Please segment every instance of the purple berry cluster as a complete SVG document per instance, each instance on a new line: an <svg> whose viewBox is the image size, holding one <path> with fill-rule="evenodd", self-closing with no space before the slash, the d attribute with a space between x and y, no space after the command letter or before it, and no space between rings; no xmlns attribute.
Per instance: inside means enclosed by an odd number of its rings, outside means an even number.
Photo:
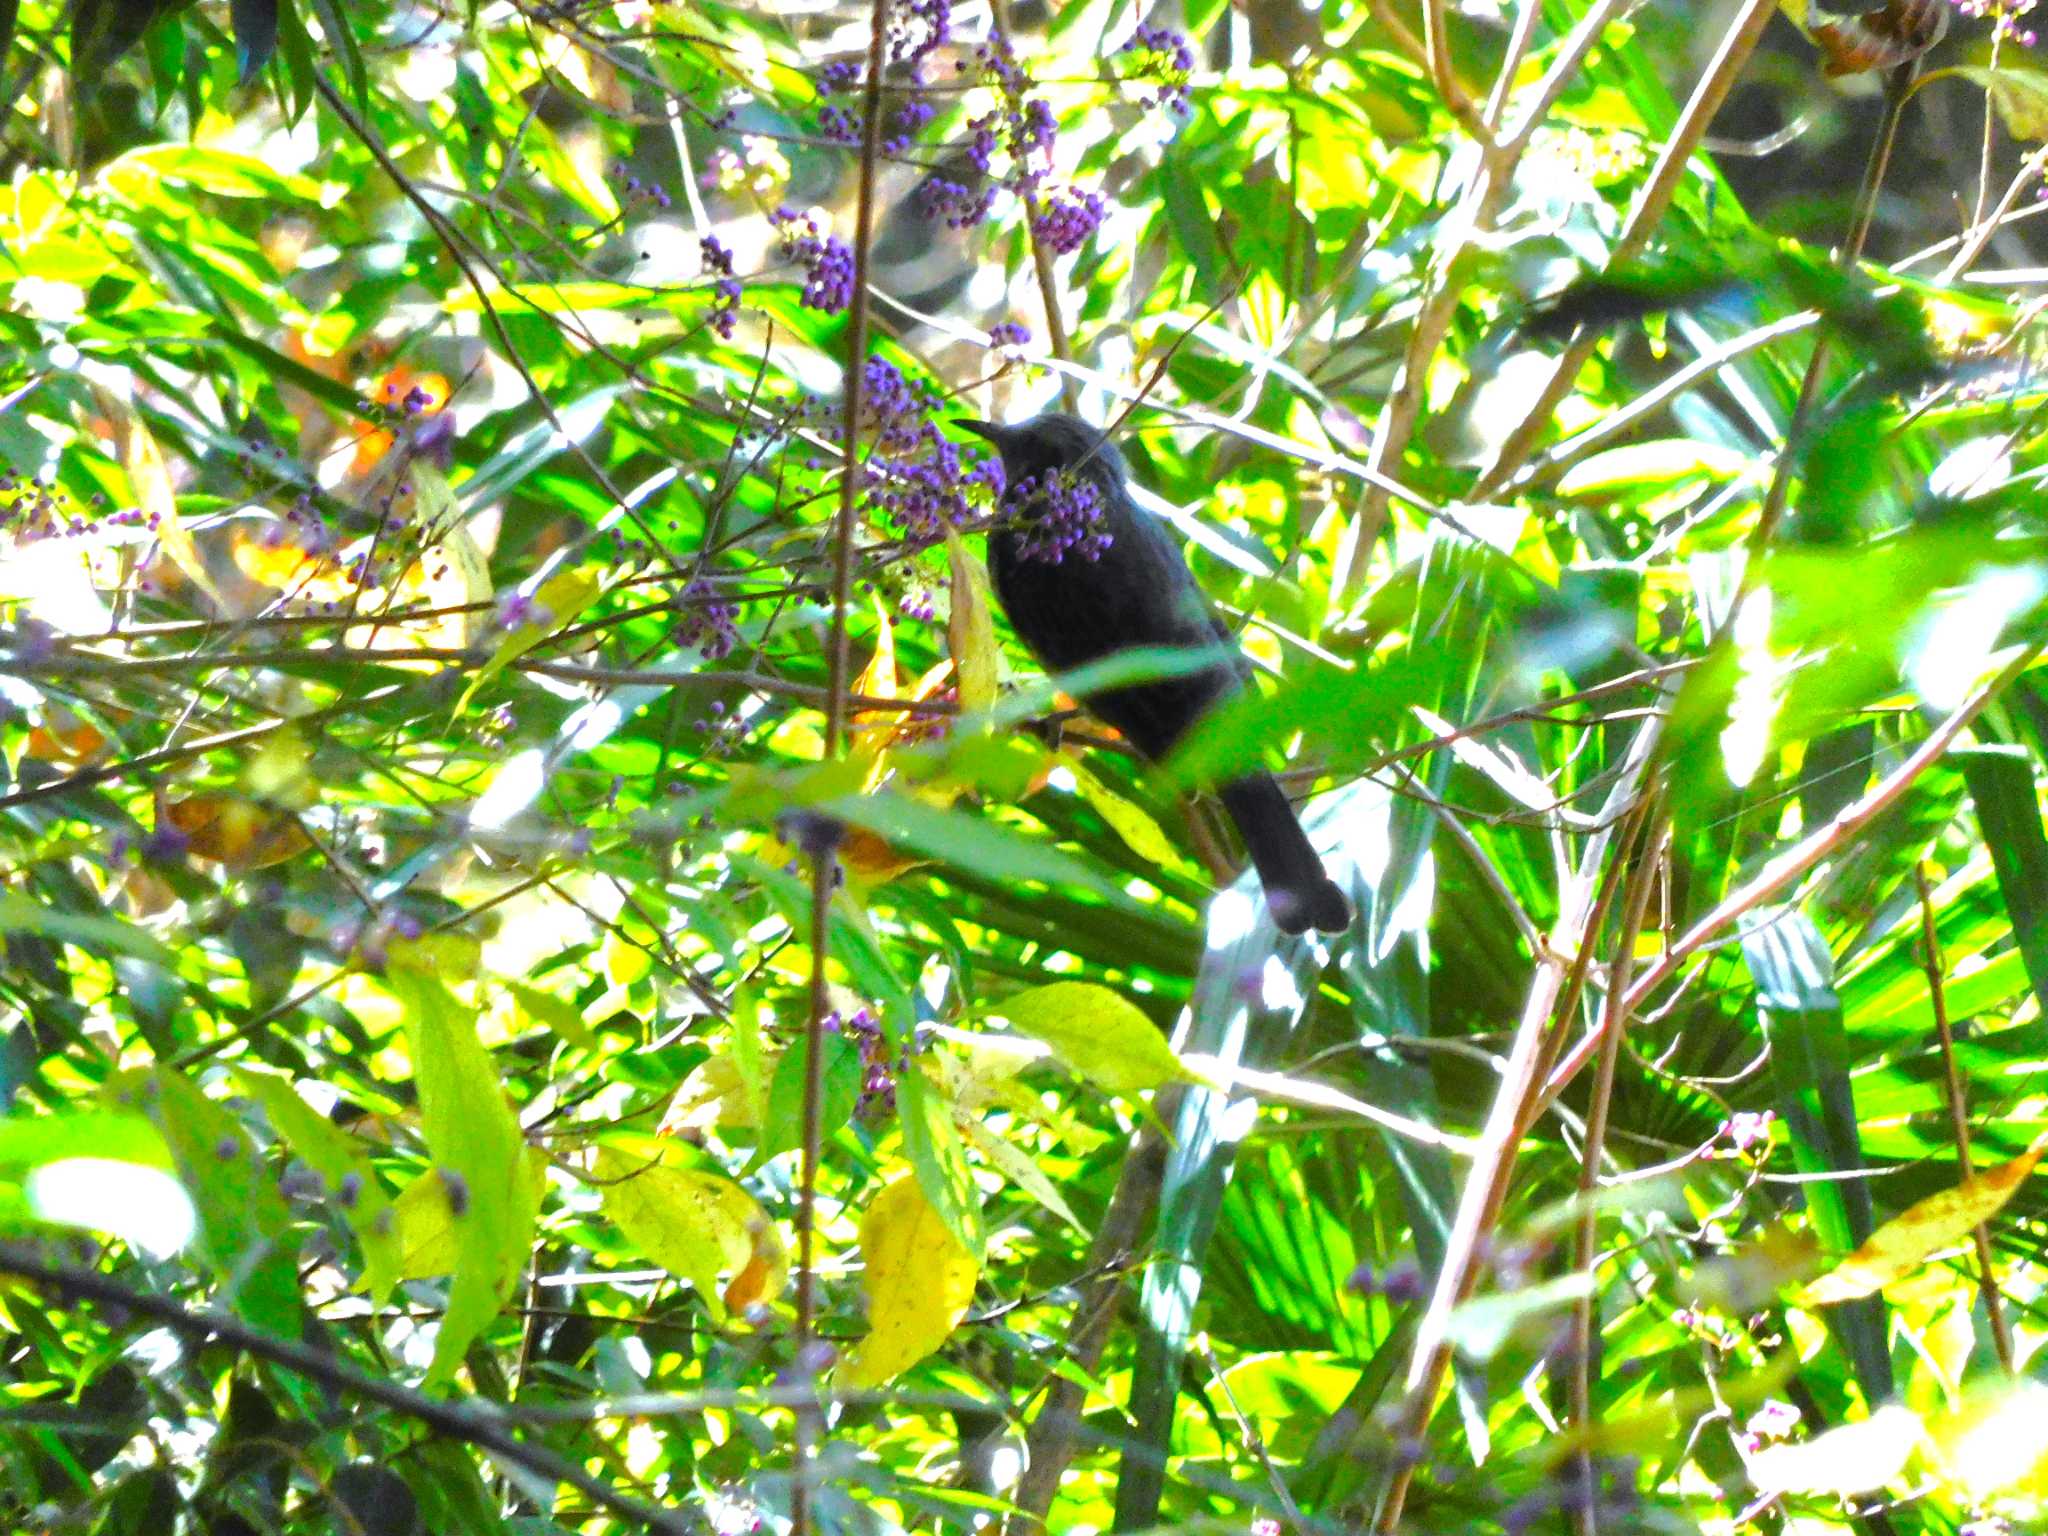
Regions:
<svg viewBox="0 0 2048 1536"><path fill-rule="evenodd" d="M1033 215L1032 228L1039 241L1055 255L1069 254L1079 249L1099 228L1106 214L1106 206L1100 193L1067 187L1055 189L1046 195Z"/></svg>
<svg viewBox="0 0 2048 1536"><path fill-rule="evenodd" d="M852 301L854 286L854 258L850 246L836 236L823 233L814 216L784 206L769 215L780 236L785 254L805 268L806 280L800 301L803 306L833 314L845 310Z"/></svg>
<svg viewBox="0 0 2048 1536"><path fill-rule="evenodd" d="M843 1019L836 1012L827 1014L821 1022L826 1032L840 1034L858 1049L863 1070L862 1088L856 1111L858 1117L870 1120L887 1116L894 1112L897 1075L904 1065L909 1051L892 1052L883 1032L869 1010L862 1007Z"/></svg>
<svg viewBox="0 0 2048 1536"><path fill-rule="evenodd" d="M707 661L718 661L729 655L739 644L736 606L724 597L709 579L699 576L689 583L674 604L678 618L671 631L671 639L678 645L696 648Z"/></svg>
<svg viewBox="0 0 2048 1536"><path fill-rule="evenodd" d="M925 67L931 56L951 42L951 0L895 0L886 16L886 62L893 78L906 78L912 88L925 84ZM904 154L937 113L928 103L911 100L892 113L881 143L886 154ZM821 98L852 92L860 83L864 72L861 62L848 59L827 64L815 82ZM820 109L820 130L825 139L850 145L859 141L859 122L853 111L836 103L829 103Z"/></svg>
<svg viewBox="0 0 2048 1536"><path fill-rule="evenodd" d="M1963 16L1974 19L1989 17L1994 20L1996 32L2004 38L2023 46L2034 46L2038 37L2033 29L2022 24L2024 18L2036 9L2036 0L1950 0L1950 4Z"/></svg>
<svg viewBox="0 0 2048 1536"><path fill-rule="evenodd" d="M1347 1280L1347 1289L1362 1295L1381 1295L1396 1306L1421 1302L1427 1296L1427 1286L1419 1263L1413 1257L1398 1260L1383 1271L1376 1271L1369 1262L1359 1264Z"/></svg>
<svg viewBox="0 0 2048 1536"><path fill-rule="evenodd" d="M1102 490L1094 481L1053 471L1042 477L1021 481L1006 494L1005 503L1020 517L1019 557L1046 563L1058 563L1070 557L1095 562L1113 542L1104 525L1105 502Z"/></svg>
<svg viewBox="0 0 2048 1536"><path fill-rule="evenodd" d="M1030 94L1032 82L1000 34L977 47L971 59L960 61L961 73L973 72L1001 98L995 109L967 123L967 158L975 174L974 186L937 177L926 183L919 196L927 217L943 218L950 227L967 228L987 219L998 191L1006 188L1022 196L1036 192L1050 168L1057 124L1049 105ZM1008 168L999 177L994 166L999 153L1008 154Z"/></svg>
<svg viewBox="0 0 2048 1536"><path fill-rule="evenodd" d="M886 24L887 59L890 68L906 70L912 82L923 83L925 66L931 55L951 42L951 0L898 0L889 9Z"/></svg>
<svg viewBox="0 0 2048 1536"><path fill-rule="evenodd" d="M989 333L989 344L997 350L1018 350L1029 344L1031 337L1029 328L1018 322L1004 321L992 326Z"/></svg>
<svg viewBox="0 0 2048 1536"><path fill-rule="evenodd" d="M537 602L532 595L515 591L505 596L499 603L496 616L497 627L507 633L523 628L547 629L554 621L554 615L547 605Z"/></svg>
<svg viewBox="0 0 2048 1536"><path fill-rule="evenodd" d="M721 339L731 340L736 328L743 289L734 272L732 252L715 236L706 235L700 243L704 271L717 275L713 285L714 303L706 322Z"/></svg>
<svg viewBox="0 0 2048 1536"><path fill-rule="evenodd" d="M868 419L874 423L874 446L863 467L870 514L892 522L919 543L936 542L947 527L963 526L970 519L969 487L987 483L986 472L963 470L959 448L944 437L932 417L941 402L927 387L913 383L885 358L870 356L863 368L863 396Z"/></svg>
<svg viewBox="0 0 2048 1536"><path fill-rule="evenodd" d="M666 188L658 183L649 182L644 183L638 175L628 173L623 163L614 167L613 174L620 181L620 190L625 194L624 199L627 203L646 202L664 211L672 207L672 199Z"/></svg>
<svg viewBox="0 0 2048 1536"><path fill-rule="evenodd" d="M1141 98L1145 105L1167 111L1176 116L1186 117L1191 109L1189 81L1196 61L1188 37L1169 28L1141 24L1118 53L1136 56L1136 65L1125 78L1152 84L1157 88L1150 97Z"/></svg>

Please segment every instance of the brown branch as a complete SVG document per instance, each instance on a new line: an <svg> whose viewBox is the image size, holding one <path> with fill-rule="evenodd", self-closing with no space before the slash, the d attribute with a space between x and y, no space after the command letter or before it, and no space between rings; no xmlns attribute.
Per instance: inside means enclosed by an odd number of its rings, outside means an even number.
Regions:
<svg viewBox="0 0 2048 1536"><path fill-rule="evenodd" d="M1665 144L1610 258L1616 264L1632 259L1644 248L1673 199L1690 159L1777 8L1777 0L1749 0L1723 36L1719 48ZM1503 444L1469 496L1472 501L1484 501L1521 467L1552 419L1555 408L1571 390L1600 340L1597 331L1580 336L1567 348L1540 395Z"/></svg>
<svg viewBox="0 0 2048 1536"><path fill-rule="evenodd" d="M1945 995L1944 968L1932 896L1924 863L1916 861L1914 872L1922 924L1922 956L1943 1064L1943 1081L1962 1181L1966 1186L1975 1179L1971 1149L1965 1076L1958 1067ZM1978 1265L1979 1290L1984 1302L1995 1350L2008 1377L2015 1375L2014 1344L1997 1280L1988 1224L1979 1221L1972 1232Z"/></svg>
<svg viewBox="0 0 2048 1536"><path fill-rule="evenodd" d="M1166 1166L1166 1142L1150 1123L1139 1134L1125 1163L1104 1219L1089 1250L1086 1264L1100 1276L1081 1291L1063 1350L1063 1358L1089 1374L1099 1366L1115 1319L1126 1267L1122 1260L1134 1252L1156 1205ZM1025 1467L1012 1498L1016 1510L1006 1529L1009 1536L1038 1536L1065 1472L1077 1451L1087 1393L1069 1375L1050 1377L1043 1402L1026 1435ZM1162 1095L1155 1118L1162 1125L1175 1119L1175 1106Z"/></svg>
<svg viewBox="0 0 2048 1536"><path fill-rule="evenodd" d="M832 627L828 658L826 759L837 760L845 751L849 657L848 618L861 465L860 446L865 362L868 342L868 280L873 233L888 0L873 0L863 98L863 135L857 194L853 283L847 330L843 393L843 468L834 538ZM827 980L831 904L839 873L835 839L813 848L809 1006L805 1032L800 1174L796 1220L798 1256L795 1334L798 1371L805 1370L814 1314L815 1200L822 1135L822 1068L824 1023L829 1004ZM791 1536L809 1536L812 1450L823 1429L822 1414L814 1402L798 1409L791 1507Z"/></svg>
<svg viewBox="0 0 2048 1536"><path fill-rule="evenodd" d="M464 1442L548 1480L570 1485L600 1506L639 1527L669 1533L694 1533L704 1528L702 1521L680 1508L661 1508L625 1495L544 1446L519 1440L499 1417L499 1405L475 1396L449 1399L431 1397L364 1372L332 1354L252 1327L227 1314L189 1308L170 1299L129 1288L90 1268L46 1261L28 1244L0 1241L0 1271L52 1289L60 1300L83 1297L150 1318L196 1346L215 1340L343 1392L403 1414L450 1438Z"/></svg>

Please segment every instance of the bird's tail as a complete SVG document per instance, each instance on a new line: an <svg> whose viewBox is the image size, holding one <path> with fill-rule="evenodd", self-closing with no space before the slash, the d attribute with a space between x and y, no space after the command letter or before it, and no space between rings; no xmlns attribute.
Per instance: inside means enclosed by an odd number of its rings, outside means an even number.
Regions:
<svg viewBox="0 0 2048 1536"><path fill-rule="evenodd" d="M1219 795L1241 833L1266 893L1275 922L1282 931L1296 935L1312 928L1329 934L1347 930L1352 918L1350 902L1327 874L1283 790L1271 774L1261 773L1220 787Z"/></svg>

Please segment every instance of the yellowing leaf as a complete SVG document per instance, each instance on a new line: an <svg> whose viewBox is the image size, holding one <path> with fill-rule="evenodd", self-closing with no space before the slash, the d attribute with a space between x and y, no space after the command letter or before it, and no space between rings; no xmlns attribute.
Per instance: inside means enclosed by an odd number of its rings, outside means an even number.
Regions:
<svg viewBox="0 0 2048 1536"><path fill-rule="evenodd" d="M955 1122L965 1140L980 1150L994 1167L1026 1194L1046 1207L1077 1232L1089 1235L1033 1155L1009 1142L983 1120L970 1115L955 1115Z"/></svg>
<svg viewBox="0 0 2048 1536"><path fill-rule="evenodd" d="M127 474L139 508L151 522L160 547L173 565L217 604L225 604L191 536L177 514L173 490L162 454L147 426L131 403L96 381L90 387L98 411L113 429L117 456Z"/></svg>
<svg viewBox="0 0 2048 1536"><path fill-rule="evenodd" d="M438 1170L430 1170L414 1179L392 1202L390 1211L398 1248L398 1273L402 1279L419 1279L453 1274L459 1254L456 1232L456 1214L451 1203L450 1184Z"/></svg>
<svg viewBox="0 0 2048 1536"><path fill-rule="evenodd" d="M961 1246L926 1199L914 1174L898 1177L874 1198L862 1220L860 1236L870 1328L838 1371L838 1384L857 1391L887 1382L938 1349L951 1334L971 1302L979 1270L976 1260Z"/></svg>
<svg viewBox="0 0 2048 1536"><path fill-rule="evenodd" d="M2023 1154L1962 1184L1918 1202L1874 1232L1871 1238L1834 1268L1805 1287L1799 1298L1804 1305L1827 1305L1866 1296L1916 1270L1932 1256L1955 1245L2004 1206L2048 1149L2048 1134L2038 1138Z"/></svg>
<svg viewBox="0 0 2048 1536"><path fill-rule="evenodd" d="M1913 1450L1923 1442L1924 1431L1919 1417L1904 1405L1892 1404L1880 1408L1867 1419L1833 1428L1808 1441L1770 1446L1749 1458L1750 1479L1761 1492L1846 1495L1880 1488L1900 1477Z"/></svg>
<svg viewBox="0 0 2048 1536"><path fill-rule="evenodd" d="M373 617L383 608L464 609L432 618L358 625L350 630L345 643L355 648L410 649L421 647L465 648L481 635L492 616L488 605L493 592L487 559L469 531L445 478L433 466L416 462L406 472L414 487L409 499L401 499L397 514L419 530L421 538L430 541L398 580L392 593L361 602L361 611Z"/></svg>
<svg viewBox="0 0 2048 1536"><path fill-rule="evenodd" d="M757 1232L771 1223L746 1189L721 1175L669 1165L673 1147L652 1140L634 1142L630 1148L600 1147L595 1166L606 1213L648 1259L696 1286L715 1319L722 1320L726 1309L717 1280L724 1271L743 1276L759 1257ZM745 1292L751 1300L765 1300L780 1292L787 1265L754 1277Z"/></svg>
<svg viewBox="0 0 2048 1536"><path fill-rule="evenodd" d="M987 579L984 567L971 556L959 535L949 527L946 533L952 602L948 620L948 641L957 676L959 700L963 710L982 711L994 706L998 683L998 653L988 599Z"/></svg>
<svg viewBox="0 0 2048 1536"><path fill-rule="evenodd" d="M1933 72L1921 80L1923 86L1935 78L1953 75L1969 81L1984 89L2006 128L2015 138L2033 141L2048 139L2048 74L2036 69L2017 67L2002 61L1998 67L1952 67Z"/></svg>
<svg viewBox="0 0 2048 1536"><path fill-rule="evenodd" d="M259 868L285 861L310 846L310 840L294 814L237 794L209 793L160 803L159 816L184 836L188 851L196 857L216 862L239 872Z"/></svg>
<svg viewBox="0 0 2048 1536"><path fill-rule="evenodd" d="M1139 806L1121 796L1089 771L1071 754L1060 754L1060 764L1072 775L1078 795L1099 814L1131 849L1152 863L1167 868L1179 867L1186 862L1182 854L1150 815Z"/></svg>
<svg viewBox="0 0 2048 1536"><path fill-rule="evenodd" d="M787 1277L787 1253L773 1224L764 1220L752 1227L753 1250L746 1263L726 1286L721 1299L729 1311L744 1313L753 1307L766 1304L779 1293Z"/></svg>
<svg viewBox="0 0 2048 1536"><path fill-rule="evenodd" d="M82 763L100 755L107 744L107 738L98 728L63 705L53 703L47 706L43 724L32 729L26 741L25 752L28 757L45 762Z"/></svg>
<svg viewBox="0 0 2048 1536"><path fill-rule="evenodd" d="M459 718L477 691L503 668L542 641L569 627L598 596L601 589L595 577L582 572L563 570L548 578L532 595L534 610L531 621L513 625L466 689L454 712Z"/></svg>
<svg viewBox="0 0 2048 1536"><path fill-rule="evenodd" d="M1154 1022L1121 995L1096 983L1058 982L1015 995L990 1009L1019 1031L1047 1043L1072 1071L1108 1093L1129 1095L1172 1082L1196 1080L1175 1056Z"/></svg>
<svg viewBox="0 0 2048 1536"><path fill-rule="evenodd" d="M715 1129L751 1129L759 1122L742 1068L733 1054L719 1054L706 1059L687 1077L672 1099L657 1132L666 1135ZM773 1057L767 1070L772 1079Z"/></svg>

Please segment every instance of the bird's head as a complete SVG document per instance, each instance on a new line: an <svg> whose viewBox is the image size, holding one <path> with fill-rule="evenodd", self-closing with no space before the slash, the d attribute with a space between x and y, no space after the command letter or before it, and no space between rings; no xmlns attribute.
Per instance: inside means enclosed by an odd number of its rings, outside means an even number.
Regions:
<svg viewBox="0 0 2048 1536"><path fill-rule="evenodd" d="M1071 414L1046 413L1014 425L956 418L956 424L994 444L1000 454L1006 482L1012 486L1040 479L1050 471L1071 471L1115 489L1124 480L1125 468L1120 455L1102 432Z"/></svg>

